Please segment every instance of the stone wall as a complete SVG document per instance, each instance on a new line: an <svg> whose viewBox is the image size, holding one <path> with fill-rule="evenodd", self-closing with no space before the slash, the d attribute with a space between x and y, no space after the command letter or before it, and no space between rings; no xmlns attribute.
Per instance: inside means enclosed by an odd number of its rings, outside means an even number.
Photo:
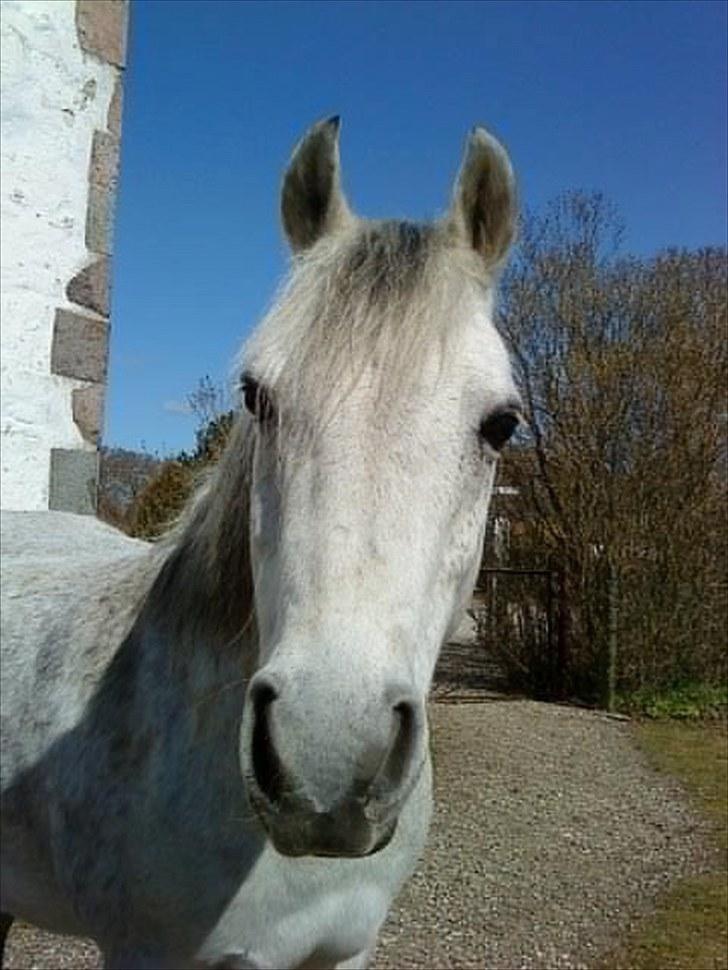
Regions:
<svg viewBox="0 0 728 970"><path fill-rule="evenodd" d="M102 427L107 364L110 308L110 263L121 128L122 76L125 60L128 7L126 0L2 0L0 65L2 93L0 288L2 438L0 494L3 508L27 510L57 509L90 513L95 512L99 438Z"/></svg>

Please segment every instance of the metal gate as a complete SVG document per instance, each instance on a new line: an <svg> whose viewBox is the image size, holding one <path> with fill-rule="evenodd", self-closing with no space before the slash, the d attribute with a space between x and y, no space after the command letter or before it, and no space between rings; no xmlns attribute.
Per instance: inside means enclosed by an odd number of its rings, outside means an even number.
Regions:
<svg viewBox="0 0 728 970"><path fill-rule="evenodd" d="M560 697L564 692L563 672L566 664L565 597L563 573L551 568L483 567L479 574L469 612L471 619L471 635L459 638L444 645L435 673L435 693L519 690L537 696Z"/></svg>

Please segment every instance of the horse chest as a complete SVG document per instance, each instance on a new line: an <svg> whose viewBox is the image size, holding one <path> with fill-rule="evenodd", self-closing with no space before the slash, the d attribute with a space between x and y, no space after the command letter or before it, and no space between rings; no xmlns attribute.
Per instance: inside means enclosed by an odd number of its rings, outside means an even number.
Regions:
<svg viewBox="0 0 728 970"><path fill-rule="evenodd" d="M431 814L431 767L428 759L416 788L405 807L393 839L386 848L371 856L358 859L289 858L278 854L268 842L254 861L246 877L197 952L197 957L207 966L239 954L251 967L293 967L334 965L372 948L392 900L411 873L423 849Z"/></svg>
<svg viewBox="0 0 728 970"><path fill-rule="evenodd" d="M333 966L370 948L387 911L391 895L376 868L353 865L349 868L308 860L298 868L271 850L266 850L249 878L198 952L197 957L204 965L214 965L237 958L245 965L265 967Z"/></svg>

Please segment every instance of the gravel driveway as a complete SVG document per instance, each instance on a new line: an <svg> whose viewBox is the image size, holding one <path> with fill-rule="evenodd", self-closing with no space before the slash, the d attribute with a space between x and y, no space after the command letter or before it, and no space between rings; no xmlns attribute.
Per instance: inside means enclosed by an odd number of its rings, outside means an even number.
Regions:
<svg viewBox="0 0 728 970"><path fill-rule="evenodd" d="M576 968L593 966L598 955L621 940L625 929L676 878L706 869L710 861L705 824L694 817L677 785L652 771L632 744L625 723L583 710L519 700L494 700L478 703L433 705L431 709L437 807L427 855L385 925L374 963L375 968L508 968ZM19 968L94 968L100 966L97 952L87 943L42 934L25 926L14 926L9 939L5 966Z"/></svg>

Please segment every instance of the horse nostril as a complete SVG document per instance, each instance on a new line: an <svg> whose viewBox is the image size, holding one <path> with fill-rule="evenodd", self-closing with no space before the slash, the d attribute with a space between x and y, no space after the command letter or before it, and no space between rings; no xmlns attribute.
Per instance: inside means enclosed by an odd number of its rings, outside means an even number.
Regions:
<svg viewBox="0 0 728 970"><path fill-rule="evenodd" d="M270 722L271 706L278 696L274 687L268 682L260 680L251 686L250 700L253 705L253 725L251 747L251 760L254 777L260 789L273 804L279 802L283 793L283 769L272 740Z"/></svg>
<svg viewBox="0 0 728 970"><path fill-rule="evenodd" d="M415 705L408 701L401 701L393 706L394 730L394 739L382 771L381 780L392 789L398 788L405 776L414 753L417 731L417 717Z"/></svg>

